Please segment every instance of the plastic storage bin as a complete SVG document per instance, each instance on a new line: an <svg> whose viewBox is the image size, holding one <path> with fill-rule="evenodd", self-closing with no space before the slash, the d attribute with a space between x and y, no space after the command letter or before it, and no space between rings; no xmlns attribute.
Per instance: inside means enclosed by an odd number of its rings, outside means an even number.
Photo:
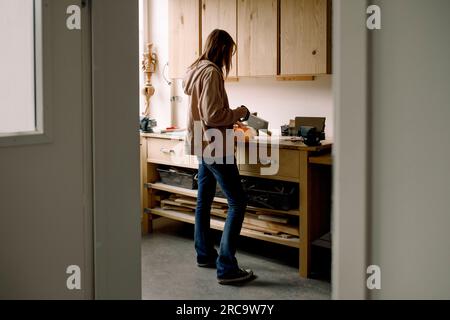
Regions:
<svg viewBox="0 0 450 320"><path fill-rule="evenodd" d="M191 170L174 168L167 168L161 167L156 169L160 175L161 183L169 185L184 188L194 190L198 188L197 179L196 180L197 173L195 170Z"/></svg>
<svg viewBox="0 0 450 320"><path fill-rule="evenodd" d="M254 178L243 178L242 182L248 198L248 205L263 208L288 211L289 210L298 209L299 205L299 189L297 184Z"/></svg>

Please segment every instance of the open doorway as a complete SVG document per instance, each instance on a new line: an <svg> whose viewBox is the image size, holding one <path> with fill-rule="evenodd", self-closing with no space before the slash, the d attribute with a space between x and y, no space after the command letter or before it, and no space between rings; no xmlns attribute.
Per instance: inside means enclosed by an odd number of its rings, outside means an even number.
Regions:
<svg viewBox="0 0 450 320"><path fill-rule="evenodd" d="M243 299L331 299L331 218L332 150L334 131L334 110L331 57L332 39L331 19L332 1L307 1L305 7L298 5L298 1L267 0L263 1L175 0L139 0L140 13L141 119L145 117L141 134L142 254L142 290L144 299L232 299L238 296ZM216 28L226 30L237 43L237 53L225 85L231 106L245 105L260 118L267 120L271 138L278 141L277 158L277 170L269 176L261 176L260 170L276 157L269 153L265 160L259 157L256 164L249 164L249 148L237 149L237 159L243 183L250 194L237 255L240 264L251 267L259 277L245 289L220 287L216 282L215 271L199 269L195 263L194 232L195 211L197 200L196 179L198 164L195 157L185 155L183 143L190 97L183 93L182 81L185 71L201 53L209 33ZM227 214L227 201L218 187L211 212L211 226L216 247L220 244L221 234ZM314 127L320 135L320 144L306 146L302 140L300 128ZM306 26L297 24L293 16L299 14L309 21L311 30L299 36L297 30ZM262 131L251 137L256 140L268 132Z"/></svg>

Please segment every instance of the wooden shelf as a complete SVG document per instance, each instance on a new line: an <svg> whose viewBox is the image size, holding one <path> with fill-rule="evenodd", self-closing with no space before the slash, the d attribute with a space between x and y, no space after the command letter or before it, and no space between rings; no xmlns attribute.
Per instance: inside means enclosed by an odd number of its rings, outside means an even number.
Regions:
<svg viewBox="0 0 450 320"><path fill-rule="evenodd" d="M147 188L151 188L151 189L163 191L177 194L190 197L197 198L198 192L197 190L192 190L184 188L173 186L168 185L161 183L150 183L152 184L147 184ZM227 200L223 198L214 197L214 202L220 203L227 204Z"/></svg>
<svg viewBox="0 0 450 320"><path fill-rule="evenodd" d="M324 165L331 166L333 165L333 159L331 154L325 154L327 155L318 156L314 156L309 158L309 163L312 164Z"/></svg>
<svg viewBox="0 0 450 320"><path fill-rule="evenodd" d="M192 190L164 184L159 182L157 183L152 183L146 184L146 188L173 193L194 198L197 198L198 194L198 190ZM258 211L277 214L282 214L294 216L300 216L300 210L289 210L291 211L278 210L262 208L250 206L247 206L247 209L251 211ZM214 201L218 203L227 204L227 200L223 198L215 197Z"/></svg>
<svg viewBox="0 0 450 320"><path fill-rule="evenodd" d="M277 75L277 78L276 76L277 81L313 81L315 80L315 76L313 75Z"/></svg>
<svg viewBox="0 0 450 320"><path fill-rule="evenodd" d="M300 247L300 241L298 238L288 239L283 238L244 228L242 228L241 232L241 236L262 240L291 247L298 248ZM159 208L155 208L153 209L148 209L148 212L163 217L191 224L195 224L195 218L193 214L171 210L167 210ZM216 217L211 217L211 228L217 230L223 231L225 222L224 220Z"/></svg>

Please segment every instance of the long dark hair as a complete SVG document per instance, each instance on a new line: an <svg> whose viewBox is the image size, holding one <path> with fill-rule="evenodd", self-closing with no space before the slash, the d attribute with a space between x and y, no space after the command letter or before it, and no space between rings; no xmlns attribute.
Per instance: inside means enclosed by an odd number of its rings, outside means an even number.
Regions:
<svg viewBox="0 0 450 320"><path fill-rule="evenodd" d="M232 67L232 58L235 53L236 49L236 44L231 36L226 31L218 29L214 29L208 37L205 43L204 51L202 55L193 63L191 67L195 67L200 61L204 60L208 60L214 63L221 69L225 76L229 76L228 75Z"/></svg>

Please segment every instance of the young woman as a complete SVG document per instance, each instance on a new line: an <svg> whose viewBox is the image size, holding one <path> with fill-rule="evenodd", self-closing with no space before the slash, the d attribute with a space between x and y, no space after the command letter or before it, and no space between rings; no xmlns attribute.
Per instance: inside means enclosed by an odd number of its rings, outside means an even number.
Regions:
<svg viewBox="0 0 450 320"><path fill-rule="evenodd" d="M234 110L230 109L227 95L224 84L224 78L227 77L232 66L232 58L235 53L236 45L232 38L225 30L214 30L207 39L204 52L200 58L194 62L184 79L183 84L184 91L190 98L188 114L188 132L186 141L188 153L199 157L198 190L195 230L195 246L197 254L197 263L199 267L216 267L219 284L231 284L248 281L254 278L252 271L239 268L235 255L238 241L243 222L246 209L246 196L241 184L239 172L234 157L234 148L227 148L226 138L237 122L247 120L250 114L249 110L243 106ZM219 253L215 250L210 228L210 213L218 182L228 201L228 213L220 245Z"/></svg>

